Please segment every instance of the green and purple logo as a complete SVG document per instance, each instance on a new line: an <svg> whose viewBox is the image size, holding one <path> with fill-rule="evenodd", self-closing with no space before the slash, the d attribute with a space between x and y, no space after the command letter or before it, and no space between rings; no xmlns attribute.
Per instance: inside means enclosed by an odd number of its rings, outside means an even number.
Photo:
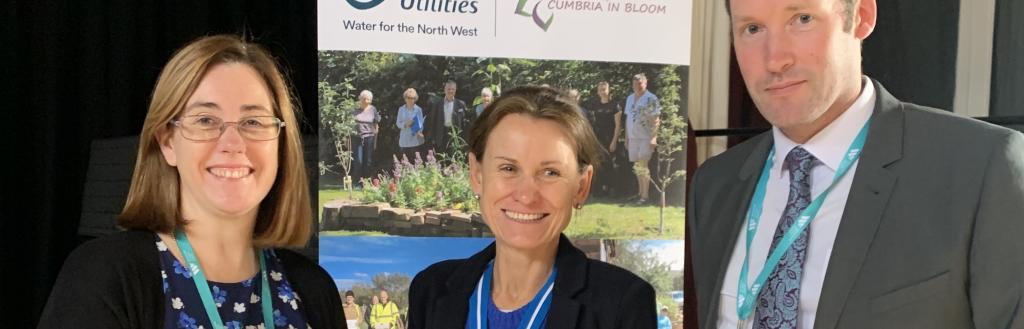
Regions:
<svg viewBox="0 0 1024 329"><path fill-rule="evenodd" d="M532 13L529 13L524 10L526 5L529 0L519 0L515 10L515 14L527 17L531 17L536 25L546 32L552 23L553 21L553 14L549 14L547 20L542 19L538 11L539 6L542 1L537 1L537 3L533 6Z"/></svg>

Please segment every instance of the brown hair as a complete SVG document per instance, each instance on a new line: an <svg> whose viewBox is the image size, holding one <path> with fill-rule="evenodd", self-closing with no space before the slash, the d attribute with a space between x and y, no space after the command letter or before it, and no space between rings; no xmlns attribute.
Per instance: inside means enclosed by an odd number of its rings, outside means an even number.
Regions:
<svg viewBox="0 0 1024 329"><path fill-rule="evenodd" d="M853 25L853 19L856 3L860 0L838 0L843 2L844 6L843 16L844 18L844 32L848 32L852 29ZM730 0L725 0L725 8L728 14L731 18L731 13Z"/></svg>
<svg viewBox="0 0 1024 329"><path fill-rule="evenodd" d="M468 146L475 156L477 161L482 161L489 135L496 125L506 116L510 114L524 114L532 117L553 121L563 127L574 144L579 171L584 171L588 164L597 168L603 155L602 149L588 121L582 116L580 108L571 98L555 89L549 87L525 86L511 89L495 100L481 113L481 117L476 121L470 131Z"/></svg>
<svg viewBox="0 0 1024 329"><path fill-rule="evenodd" d="M234 63L246 64L258 73L267 87L273 102L273 111L286 125L278 139L279 146L278 157L279 166L275 181L268 194L260 203L254 231L254 244L263 247L302 247L308 241L311 231L310 197L296 115L297 108L293 102L287 82L273 57L262 47L233 35L218 35L199 38L176 52L161 72L155 87L140 137L139 148L131 185L123 211L118 217L118 226L167 233L186 224L180 213L180 184L177 170L166 163L161 153L158 138L172 132L169 122L184 111L185 104L209 69L217 64Z"/></svg>

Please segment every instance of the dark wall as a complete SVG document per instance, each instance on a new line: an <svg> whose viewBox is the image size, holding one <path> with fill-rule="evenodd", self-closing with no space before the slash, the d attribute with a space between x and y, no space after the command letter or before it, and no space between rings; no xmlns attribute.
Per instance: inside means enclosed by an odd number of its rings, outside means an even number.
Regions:
<svg viewBox="0 0 1024 329"><path fill-rule="evenodd" d="M956 59L960 0L901 0L897 1L877 0L878 16L875 30L863 44L863 68L865 74L880 81L887 90L901 100L952 111L955 88Z"/></svg>
<svg viewBox="0 0 1024 329"><path fill-rule="evenodd" d="M1021 18L1024 14L1024 1L1016 0L997 0L992 70L992 83L990 109L990 116L1024 116L1024 73L1024 22ZM1024 123L1012 127L1024 132Z"/></svg>
<svg viewBox="0 0 1024 329"><path fill-rule="evenodd" d="M292 79L303 110L303 134L315 134L316 110L316 28L315 1L230 1L116 1L112 3L88 1L13 1L0 5L1 45L3 104L1 111L3 149L6 154L2 182L0 230L0 288L13 298L4 298L1 305L5 321L2 327L33 328L60 266L67 255L82 239L77 234L83 186L88 162L90 140L94 139L139 134L151 91L159 71L175 50L187 42L201 36L220 33L244 34L268 47L279 59Z"/></svg>

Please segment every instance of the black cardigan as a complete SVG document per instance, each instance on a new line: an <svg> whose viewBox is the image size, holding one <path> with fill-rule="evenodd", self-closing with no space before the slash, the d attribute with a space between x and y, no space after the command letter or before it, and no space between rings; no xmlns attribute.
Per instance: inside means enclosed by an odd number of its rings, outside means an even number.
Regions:
<svg viewBox="0 0 1024 329"><path fill-rule="evenodd" d="M651 285L634 274L616 266L599 261L589 259L562 234L559 241L555 264L558 271L555 281L551 306L546 323L547 329L576 328L614 328L635 329L656 328L655 292ZM454 329L465 328L469 306L469 299L487 265L496 256L494 243L468 259L442 261L433 265L416 275L411 284L409 296L410 303L408 329Z"/></svg>
<svg viewBox="0 0 1024 329"><path fill-rule="evenodd" d="M39 328L162 328L164 319L164 297L158 252L153 233L148 231L126 231L90 241L78 247L66 260L54 286L39 323ZM308 323L314 328L346 328L339 294L331 277L319 266L296 252L279 248L276 252L294 290L301 296Z"/></svg>

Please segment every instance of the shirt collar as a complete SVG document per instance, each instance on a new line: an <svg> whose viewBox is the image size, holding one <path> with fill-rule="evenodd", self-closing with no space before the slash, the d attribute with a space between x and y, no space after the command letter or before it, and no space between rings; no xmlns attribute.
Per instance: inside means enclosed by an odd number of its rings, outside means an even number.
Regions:
<svg viewBox="0 0 1024 329"><path fill-rule="evenodd" d="M785 158L794 147L801 146L810 153L830 170L835 172L857 134L870 117L873 111L875 102L875 89L870 80L866 76L862 78L862 92L851 106L846 111L802 145L798 144L787 137L776 127L772 127L775 149L773 170L780 177L785 169L783 165Z"/></svg>

